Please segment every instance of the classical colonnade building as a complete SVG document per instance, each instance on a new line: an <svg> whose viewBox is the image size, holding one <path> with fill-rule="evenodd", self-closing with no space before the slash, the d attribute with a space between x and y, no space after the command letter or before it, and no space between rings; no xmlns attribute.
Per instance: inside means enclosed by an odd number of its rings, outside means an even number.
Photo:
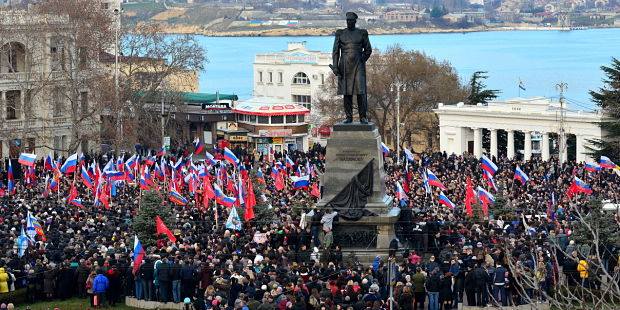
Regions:
<svg viewBox="0 0 620 310"><path fill-rule="evenodd" d="M559 102L540 97L526 99L522 98L517 98L504 101L491 102L486 105L467 105L460 103L453 105L447 105L440 103L435 111L439 118L440 136L440 150L448 153L461 154L468 151L478 157L485 153L497 157L498 150L509 158L514 158L518 153L523 155L523 160L530 160L534 154L540 154L543 160L548 160L551 156L551 150L557 150L561 157L562 161L566 161L571 147L560 147L564 145L571 145L574 140L574 157L578 162L590 160L587 148L591 139L599 139L604 135L599 125L602 118L601 114L592 112L574 111L561 107ZM523 149L516 150L515 138L518 132L523 133ZM563 128L568 143L559 142L561 128ZM499 146L498 138L500 134L506 139L505 145ZM483 141L486 139L490 140L487 144L488 149L483 149ZM505 152L499 147L506 147Z"/></svg>

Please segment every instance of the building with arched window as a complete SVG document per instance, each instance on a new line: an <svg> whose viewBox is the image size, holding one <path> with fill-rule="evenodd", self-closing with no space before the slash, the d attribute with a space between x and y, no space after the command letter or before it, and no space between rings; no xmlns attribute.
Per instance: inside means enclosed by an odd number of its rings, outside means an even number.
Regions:
<svg viewBox="0 0 620 310"><path fill-rule="evenodd" d="M312 104L324 85L332 74L329 66L333 61L330 53L308 50L304 42L290 42L287 50L273 53L257 54L253 65L254 79L253 96L266 96L284 100L293 103L302 105L312 111Z"/></svg>

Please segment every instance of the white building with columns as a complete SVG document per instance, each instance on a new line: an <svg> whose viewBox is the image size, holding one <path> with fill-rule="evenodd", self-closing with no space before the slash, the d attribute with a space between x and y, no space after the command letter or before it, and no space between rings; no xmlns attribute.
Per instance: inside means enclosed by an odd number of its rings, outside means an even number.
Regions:
<svg viewBox="0 0 620 310"><path fill-rule="evenodd" d="M550 158L551 143L550 134L559 134L561 127L562 111L565 136L574 135L575 139L575 157L578 162L589 160L587 146L590 139L602 139L603 133L599 125L602 115L594 112L573 111L566 108L562 109L559 102L540 97L533 98L517 98L504 101L491 102L486 105L467 105L460 103L453 105L446 105L439 102L438 108L434 110L439 119L440 133L440 150L448 153L461 154L469 151L479 158L483 153L498 157L498 131L505 131L507 138L505 154L510 158L515 157L517 153L522 151L524 160L530 160L533 154L532 145L532 136L540 136L540 155L544 161ZM524 136L523 150L515 150L515 132L522 132ZM488 150L483 149L483 129L489 130L490 146ZM566 161L568 152L564 146L562 153L562 161ZM558 141L552 141L561 145Z"/></svg>

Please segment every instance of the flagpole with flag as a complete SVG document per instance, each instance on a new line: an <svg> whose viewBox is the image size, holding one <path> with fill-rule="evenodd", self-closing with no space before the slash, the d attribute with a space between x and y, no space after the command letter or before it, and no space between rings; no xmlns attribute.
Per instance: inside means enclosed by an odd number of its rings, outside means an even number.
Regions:
<svg viewBox="0 0 620 310"><path fill-rule="evenodd" d="M521 90L525 91L527 89L524 86L524 85L521 79L519 77L518 86L518 97L521 97Z"/></svg>

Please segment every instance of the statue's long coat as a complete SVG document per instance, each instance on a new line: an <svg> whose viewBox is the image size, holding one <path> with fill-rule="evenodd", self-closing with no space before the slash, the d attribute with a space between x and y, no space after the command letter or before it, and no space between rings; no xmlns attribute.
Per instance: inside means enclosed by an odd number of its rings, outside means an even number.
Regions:
<svg viewBox="0 0 620 310"><path fill-rule="evenodd" d="M351 95L366 94L366 68L365 64L372 52L372 50L368 36L368 32L364 29L357 29L350 30L347 28L337 30L336 32L332 55L333 59L333 65L338 68L340 74L338 78L338 95Z"/></svg>

